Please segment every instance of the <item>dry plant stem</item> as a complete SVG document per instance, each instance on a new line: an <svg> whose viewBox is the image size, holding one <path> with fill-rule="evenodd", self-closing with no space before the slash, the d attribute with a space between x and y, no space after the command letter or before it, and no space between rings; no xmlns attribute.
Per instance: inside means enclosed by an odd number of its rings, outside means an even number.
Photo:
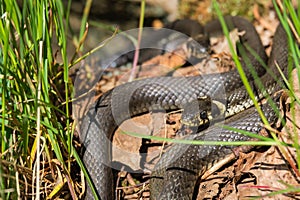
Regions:
<svg viewBox="0 0 300 200"><path fill-rule="evenodd" d="M292 157L291 154L290 150L289 150L287 146L284 150L282 146L281 148L280 145L277 150L279 151L279 152L289 164L293 170L293 172L298 176L296 177L300 177L300 173L299 170L295 164L291 157ZM283 139L282 137L281 139Z"/></svg>
<svg viewBox="0 0 300 200"><path fill-rule="evenodd" d="M120 29L116 28L113 34L108 38L102 42L101 43L100 45L99 45L93 49L89 51L85 54L79 58L74 61L72 61L70 65L67 67L71 68L69 67L73 66L86 58L87 57L92 55L90 54L92 54L104 46L116 35L119 30Z"/></svg>
<svg viewBox="0 0 300 200"><path fill-rule="evenodd" d="M20 189L19 177L19 174L20 173L16 172L16 184L17 194L20 198L21 194Z"/></svg>
<svg viewBox="0 0 300 200"><path fill-rule="evenodd" d="M40 139L41 135L40 128L40 108L39 104L41 96L41 78L39 74L38 86L37 97L37 136L36 151L37 149L36 156L36 179L36 195L35 199L38 200L40 199L40 195L39 197L40 191L40 151L41 153L40 146ZM39 51L40 57L40 66L41 64L40 70L43 69L43 47L43 41L40 41L39 45L40 49L39 47L40 53ZM40 73L39 71L38 73Z"/></svg>
<svg viewBox="0 0 300 200"><path fill-rule="evenodd" d="M237 158L236 157L236 156L233 152L232 154L223 159L215 164L208 170L202 175L201 180L204 180L205 179L218 170L223 166L228 163Z"/></svg>
<svg viewBox="0 0 300 200"><path fill-rule="evenodd" d="M285 149L284 146L280 145L279 144L277 149L287 161L293 170L295 174L299 177L300 177L300 173L297 167L292 160L290 155L292 154L290 152L287 146ZM282 140L283 142L282 133L274 128L273 128L269 126L264 125L264 129L265 128L271 132L272 132L278 135L281 138L281 142ZM281 101L286 101L286 99L285 99ZM285 98L287 98L286 96Z"/></svg>
<svg viewBox="0 0 300 200"><path fill-rule="evenodd" d="M69 174L65 176L67 180L68 186L69 187L72 198L73 199L78 199L75 192L74 188L74 184L72 180L72 178L70 178Z"/></svg>
<svg viewBox="0 0 300 200"><path fill-rule="evenodd" d="M127 173L127 179L130 185L134 187L136 186L136 183L135 183L133 178L130 173Z"/></svg>
<svg viewBox="0 0 300 200"><path fill-rule="evenodd" d="M293 125L294 126L299 130L300 130L300 125L296 124L293 120L292 118L288 117L287 118Z"/></svg>
<svg viewBox="0 0 300 200"><path fill-rule="evenodd" d="M287 21L291 30L292 31L294 36L298 43L299 45L300 41L299 35L298 35L293 23L292 23L290 19L288 17ZM285 10L282 4L282 1L278 0L276 0L277 4L279 7L281 11Z"/></svg>
<svg viewBox="0 0 300 200"><path fill-rule="evenodd" d="M167 119L165 114L164 117L164 137L167 138ZM161 150L159 155L159 159L160 159L163 153L164 147L165 149L166 141L163 141L163 143L161 147Z"/></svg>
<svg viewBox="0 0 300 200"><path fill-rule="evenodd" d="M80 50L86 39L88 31L89 26L87 22L85 28L82 38L80 40L78 45L72 58L70 64L71 62L72 64L75 59L76 55L79 55L81 50Z"/></svg>
<svg viewBox="0 0 300 200"><path fill-rule="evenodd" d="M133 65L129 79L129 83L130 82L135 78L135 76L137 70L137 66L139 55L140 44L141 40L143 27L144 17L145 4L145 0L141 0L141 11L140 16L139 27L138 38L135 52L134 56Z"/></svg>

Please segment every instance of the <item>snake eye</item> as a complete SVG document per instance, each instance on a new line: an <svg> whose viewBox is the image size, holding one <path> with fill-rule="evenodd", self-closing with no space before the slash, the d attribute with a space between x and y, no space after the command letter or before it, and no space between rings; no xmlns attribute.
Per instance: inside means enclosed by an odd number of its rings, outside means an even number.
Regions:
<svg viewBox="0 0 300 200"><path fill-rule="evenodd" d="M201 111L200 114L200 118L203 119L207 119L207 112L205 111Z"/></svg>

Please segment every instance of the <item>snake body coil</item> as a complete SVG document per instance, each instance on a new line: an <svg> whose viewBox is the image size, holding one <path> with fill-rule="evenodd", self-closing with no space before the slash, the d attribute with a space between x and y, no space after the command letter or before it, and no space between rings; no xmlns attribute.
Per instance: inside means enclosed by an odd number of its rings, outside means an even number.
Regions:
<svg viewBox="0 0 300 200"><path fill-rule="evenodd" d="M226 117L228 117L248 108L252 103L245 89L237 71L233 70L225 73L191 77L160 77L140 80L124 84L117 87L101 96L97 102L85 116L81 130L81 140L85 149L83 159L86 167L101 199L114 199L114 186L112 172L109 166L111 162L111 141L115 130L123 121L137 115L145 113L151 110L172 110L182 108L186 104L201 97L208 96L223 101L227 109ZM197 179L215 162L232 152L230 146L213 146L179 145L173 147L164 155L155 168L150 184L151 190L151 198L156 199L191 199ZM230 29L237 28L245 33L240 39L247 58L261 79L266 89L265 93L271 94L280 89L273 76L265 72L265 70L255 58L259 56L265 63L267 58L259 37L254 28L248 21L238 17L226 17L226 23ZM287 64L288 51L285 30L280 26L277 31L274 40L274 46L268 64L275 77L279 77L274 61L285 71ZM236 115L226 121L228 125L245 130L257 133L261 130L261 120L255 109L251 108ZM229 141L249 140L250 138L235 132L215 127L211 127L205 131L187 138L187 139ZM257 99L262 98L264 92L258 89L247 65L247 61L242 58L242 64L252 87L256 91ZM213 21L203 28L207 34L222 33L221 24L217 21ZM271 124L277 119L275 113L266 103L262 108L268 120ZM92 194L89 187L85 199L93 199ZM253 50L258 55L252 55L249 49ZM219 94L226 94L225 98Z"/></svg>

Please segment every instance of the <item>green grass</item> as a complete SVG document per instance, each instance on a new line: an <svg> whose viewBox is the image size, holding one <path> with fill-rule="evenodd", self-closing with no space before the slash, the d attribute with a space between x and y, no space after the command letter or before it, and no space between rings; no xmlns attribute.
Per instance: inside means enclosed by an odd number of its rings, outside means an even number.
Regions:
<svg viewBox="0 0 300 200"><path fill-rule="evenodd" d="M69 103L71 97L72 85L68 76L70 65L68 60L67 49L67 36L68 24L65 19L69 19L69 8L66 12L61 1L54 0L50 1L25 1L19 6L16 1L6 0L1 0L0 40L1 54L1 65L0 69L1 77L1 116L0 120L1 126L1 155L2 165L0 177L1 186L1 199L16 199L25 195L25 189L28 196L44 198L54 196L66 185L71 196L76 199L75 190L71 175L72 171L71 164L74 150L72 144L74 128L71 122ZM61 61L56 60L53 46L56 36ZM61 181L58 177L61 172ZM24 174L24 170L29 172Z"/></svg>
<svg viewBox="0 0 300 200"><path fill-rule="evenodd" d="M22 5L18 5L16 0L0 0L0 99L1 146L0 189L0 199L15 199L24 197L25 193L30 198L50 198L59 196L61 198L79 198L81 188L76 185L76 181L72 175L78 173L72 166L72 162L77 161L86 176L85 171L78 155L74 149L73 136L75 128L70 112L70 104L72 100L72 83L68 76L71 67L101 47L101 45L81 57L74 55L68 55L67 48L67 38L72 38L75 44L76 53L83 51L87 28L86 24L91 6L92 0L87 1L82 18L80 33L76 36L69 24L71 1L64 7L61 0L39 0L23 1ZM285 0L282 5L284 9L280 13L280 9L275 3L275 8L280 15L280 19L288 33L291 58L289 66L296 66L298 78L300 76L299 62L300 52L296 42L293 38L288 21L288 14L297 34L300 35L300 9L295 13L290 2ZM300 166L300 153L296 125L290 133L294 142L290 145L278 141L274 133L272 138L259 138L265 141L232 143L220 143L220 145L277 145L284 154L286 154L285 146L292 146L296 151L296 158L297 166ZM296 119L293 107L300 104L299 98L295 94L290 78L286 76L286 84L290 90L292 121ZM278 192L294 191L299 192L299 188L287 185L286 190L274 192L274 196ZM59 48L60 61L56 58L53 46L56 40ZM202 145L204 141L195 141L192 143ZM241 76L247 86L247 82L241 70ZM213 5L218 11L218 4ZM159 140L162 138L149 138ZM186 142L182 140L174 142ZM220 12L216 12L221 17Z"/></svg>

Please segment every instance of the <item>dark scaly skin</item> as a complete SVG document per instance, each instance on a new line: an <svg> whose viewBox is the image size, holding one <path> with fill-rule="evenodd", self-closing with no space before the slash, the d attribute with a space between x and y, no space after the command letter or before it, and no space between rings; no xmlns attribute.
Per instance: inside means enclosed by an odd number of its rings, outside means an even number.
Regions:
<svg viewBox="0 0 300 200"><path fill-rule="evenodd" d="M225 99L230 107L230 98L235 99L231 93L235 88L243 86L238 74L235 70L227 73L210 75L203 77L188 77L184 78L164 77L155 78L136 81L119 86L100 97L96 105L92 107L85 117L81 131L81 140L85 149L83 157L84 162L101 199L114 199L114 186L111 169L106 165L111 163L111 139L116 128L125 120L133 116L147 112L151 109L158 109L171 110L181 108L187 103L200 97L207 96L216 97L220 93L230 94L228 98ZM234 24L241 31L245 29L247 30L246 34L241 38L242 42L246 42L262 59L266 58L261 42L253 26L247 21L237 17L233 18L228 17L227 20L232 20ZM253 65L260 74L263 70L253 56L248 54ZM210 32L214 31L220 33L222 32L219 22L212 22L217 24L212 28L206 27ZM92 195L89 187L86 195L86 199L91 199ZM124 103L123 99L130 99ZM251 75L247 76L251 81ZM221 90L224 86L225 91Z"/></svg>
<svg viewBox="0 0 300 200"><path fill-rule="evenodd" d="M196 182L199 177L215 163L233 152L234 146L207 146L176 144L169 151L164 154L155 167L150 183L151 199L192 199ZM287 36L282 26L279 26L275 34L273 48L268 65L278 79L280 76L275 67L275 59L281 69L286 75L287 71L288 57ZM237 114L226 120L225 124L228 126L258 134L262 128L262 122L259 115L254 107ZM197 140L228 141L244 141L252 139L237 132L219 128L221 127L213 126L196 135L188 136L187 139ZM269 123L273 124L279 119L275 112L268 103L262 104L262 109ZM266 82L263 83L272 85L271 82L275 82L268 74L261 78ZM279 108L279 99L280 95L277 94L273 99ZM280 88L279 84L275 84L274 91L281 89ZM179 152L184 152L180 155L179 157Z"/></svg>
<svg viewBox="0 0 300 200"><path fill-rule="evenodd" d="M235 146L221 146L219 145L215 146L197 145L175 144L170 150L165 153L156 165L151 177L150 183L151 199L192 199L196 182L199 177L215 163L221 160L234 151ZM227 130L217 126L212 126L199 134L195 135L191 135L185 138L189 140L210 141L243 141L250 140L251 138L237 132ZM250 132L257 133L262 129L262 123L258 113L254 107L231 117L226 123L225 125ZM264 113L266 113L266 117L269 122L274 122L277 118L271 107L267 104L262 107Z"/></svg>

